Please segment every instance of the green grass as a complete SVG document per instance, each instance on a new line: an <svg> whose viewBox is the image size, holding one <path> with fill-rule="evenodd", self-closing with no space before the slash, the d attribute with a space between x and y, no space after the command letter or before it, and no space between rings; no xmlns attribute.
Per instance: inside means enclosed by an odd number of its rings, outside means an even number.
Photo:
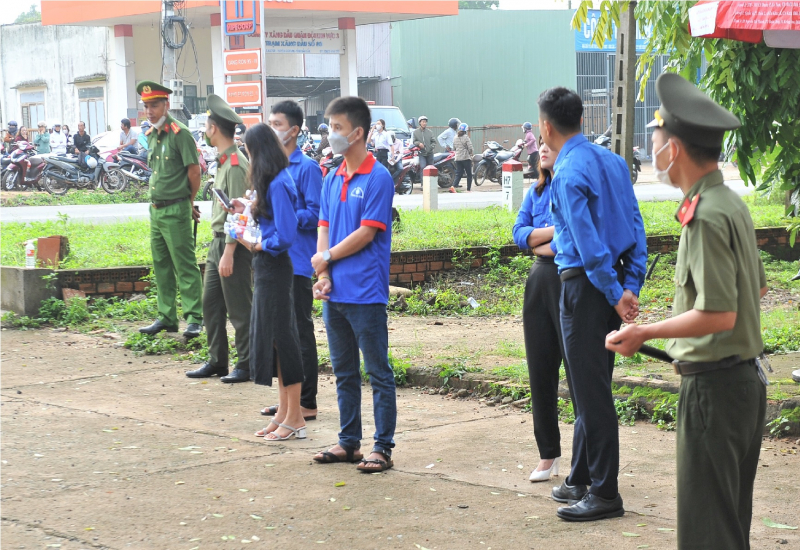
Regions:
<svg viewBox="0 0 800 550"><path fill-rule="evenodd" d="M24 266L24 244L28 239L57 234L69 236L72 253L63 264L64 268L94 268L151 264L148 219L112 224L94 224L65 219L44 222L0 224L0 253L2 265L13 266ZM481 246L498 247L512 243L512 229L517 215L498 207L477 210L450 210L431 212L415 210L401 212L401 222L394 230L392 244L393 251ZM642 202L641 206L647 234L678 234L680 227L673 217L677 202ZM747 197L746 201L751 209L756 227L785 225L782 206L766 200ZM91 198L86 200L123 201L125 197L93 192L68 193L58 204L67 204L71 200L78 201L82 193ZM211 239L209 222L202 222L198 230L198 261L205 259L207 246ZM50 201L47 197L35 200Z"/></svg>
<svg viewBox="0 0 800 550"><path fill-rule="evenodd" d="M22 193L9 197L5 193L0 198L0 204L4 207L31 206L91 205L104 204L118 204L147 202L149 190L146 186L141 187L130 185L121 193L110 194L102 190L70 190L66 195L58 196L47 193Z"/></svg>

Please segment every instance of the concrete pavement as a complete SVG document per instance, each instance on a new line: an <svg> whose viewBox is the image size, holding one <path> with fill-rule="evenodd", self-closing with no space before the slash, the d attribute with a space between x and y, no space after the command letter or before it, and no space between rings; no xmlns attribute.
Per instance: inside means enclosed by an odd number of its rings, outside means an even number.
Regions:
<svg viewBox="0 0 800 550"><path fill-rule="evenodd" d="M96 223L114 223L139 219L149 219L149 205L145 203L132 204L82 205L19 207L0 207L0 222L27 222L54 220L61 214L67 215L72 220ZM466 209L478 209L502 205L502 191L487 191L453 194L441 189L439 196L439 208L443 210ZM673 187L658 183L646 183L633 186L638 201L663 201L668 200L679 201L682 197L682 193ZM418 193L405 196L394 195L394 206L406 210L422 208L422 195ZM725 183L741 196L752 193L754 187L745 185L742 180L730 180ZM198 202L204 219L210 219L211 202ZM485 184L497 187L497 184Z"/></svg>

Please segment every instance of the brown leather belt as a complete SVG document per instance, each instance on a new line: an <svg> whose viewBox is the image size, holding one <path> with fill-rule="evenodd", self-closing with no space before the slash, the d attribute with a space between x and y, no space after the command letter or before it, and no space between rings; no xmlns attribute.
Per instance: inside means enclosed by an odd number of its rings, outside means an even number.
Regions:
<svg viewBox="0 0 800 550"><path fill-rule="evenodd" d="M735 355L717 361L707 362L673 361L672 365L675 373L681 375L691 375L699 373L730 368L748 361L743 361L739 355ZM749 361L754 362L754 360Z"/></svg>
<svg viewBox="0 0 800 550"><path fill-rule="evenodd" d="M184 201L189 200L190 196L186 196L186 197L175 199L163 201L152 201L151 206L156 209L179 203Z"/></svg>

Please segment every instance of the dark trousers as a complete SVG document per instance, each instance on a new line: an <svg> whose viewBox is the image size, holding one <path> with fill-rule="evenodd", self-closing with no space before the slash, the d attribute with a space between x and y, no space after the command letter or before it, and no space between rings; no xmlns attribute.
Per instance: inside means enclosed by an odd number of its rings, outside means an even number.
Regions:
<svg viewBox="0 0 800 550"><path fill-rule="evenodd" d="M573 395L576 420L574 426L572 466L570 475L566 481L570 485L589 485L590 492L603 498L615 498L618 493L619 449L618 421L611 390L611 381L614 364L614 353L605 349L605 338L608 333L621 327L621 319L602 293L594 287L584 273L563 282L560 302L561 324L566 358L568 383Z"/></svg>
<svg viewBox="0 0 800 550"><path fill-rule="evenodd" d="M295 313L302 359L303 371L305 378L302 386L300 402L301 406L308 409L317 409L318 363L317 349L312 316L313 303L312 280L306 276L295 275L293 288Z"/></svg>
<svg viewBox="0 0 800 550"><path fill-rule="evenodd" d="M460 181L463 174L466 174L467 182L467 190L471 190L472 180L472 160L463 160L461 161L456 161L456 170L454 187L459 187Z"/></svg>
<svg viewBox="0 0 800 550"><path fill-rule="evenodd" d="M766 388L759 378L753 360L748 360L734 367L681 377L677 424L677 526L678 548L682 550L746 550L750 548L749 537L752 514L753 487L756 474L764 427L766 400Z"/></svg>
<svg viewBox="0 0 800 550"><path fill-rule="evenodd" d="M428 165L432 165L434 164L433 160L434 154L431 152L428 156L424 156L420 154L418 158L419 162L419 166L420 174L422 174L424 169Z"/></svg>
<svg viewBox="0 0 800 550"><path fill-rule="evenodd" d="M220 277L218 269L219 263L226 246L225 237L215 237L210 246L205 268L203 292L203 310L209 349L209 363L215 366L227 367L229 362L229 347L226 326L229 317L234 328L237 353L237 361L235 368L249 373L249 357L250 351L249 338L252 297L252 254L243 246L236 245L233 261L233 273L228 277Z"/></svg>
<svg viewBox="0 0 800 550"><path fill-rule="evenodd" d="M375 149L375 156L376 160L386 167L389 170L388 155L389 151L386 149Z"/></svg>
<svg viewBox="0 0 800 550"><path fill-rule="evenodd" d="M529 170L533 177L538 177L538 172L539 152L537 151L530 154L528 158Z"/></svg>
<svg viewBox="0 0 800 550"><path fill-rule="evenodd" d="M560 435L558 424L558 396L559 370L563 355L559 305L561 285L557 267L551 257L537 257L526 282L523 309L523 321L525 345L531 392L534 434L541 459L551 459L561 456Z"/></svg>

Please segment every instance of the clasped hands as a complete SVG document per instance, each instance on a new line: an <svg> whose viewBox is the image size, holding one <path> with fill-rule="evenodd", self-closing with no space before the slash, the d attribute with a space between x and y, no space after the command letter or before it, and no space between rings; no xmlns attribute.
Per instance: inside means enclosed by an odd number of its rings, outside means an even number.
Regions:
<svg viewBox="0 0 800 550"><path fill-rule="evenodd" d="M615 308L622 321L627 324L618 331L612 331L607 335L605 345L607 349L616 353L629 357L636 353L644 342L646 340L641 333L641 325L632 324L639 314L639 304L637 296L631 291L626 289Z"/></svg>

